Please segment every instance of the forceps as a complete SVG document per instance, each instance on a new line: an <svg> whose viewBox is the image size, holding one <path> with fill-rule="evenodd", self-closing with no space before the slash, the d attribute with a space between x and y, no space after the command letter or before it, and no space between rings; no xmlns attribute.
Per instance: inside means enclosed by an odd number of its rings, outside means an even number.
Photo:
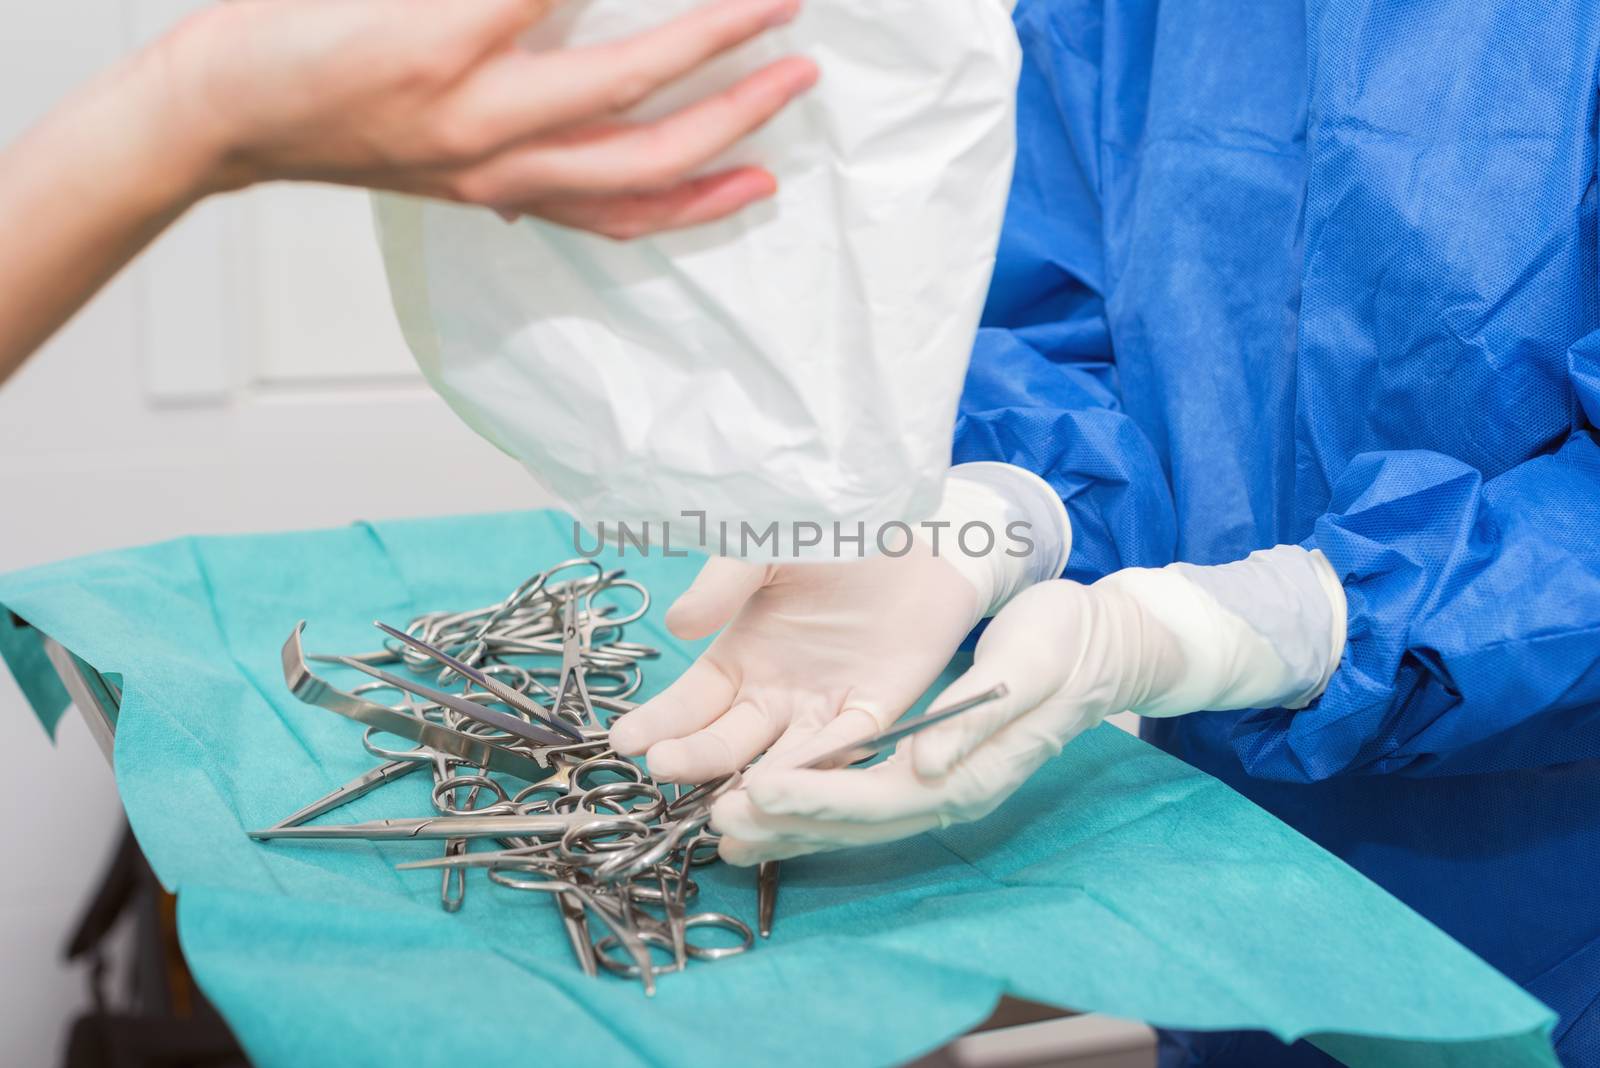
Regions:
<svg viewBox="0 0 1600 1068"><path fill-rule="evenodd" d="M887 750L903 739L980 706L1005 697L1009 691L1003 682L981 693L955 704L898 722L882 732L862 740L845 744L798 765L798 770L817 769L858 763Z"/></svg>
<svg viewBox="0 0 1600 1068"><path fill-rule="evenodd" d="M477 736L391 708L338 689L310 672L300 640L306 623L300 621L282 649L282 664L286 684L297 699L414 742L460 761L506 773L530 782L538 782L548 777L554 769L537 758Z"/></svg>
<svg viewBox="0 0 1600 1068"><path fill-rule="evenodd" d="M377 621L375 625L386 634L441 664L484 689L509 706L531 717L551 730L565 735L572 741L585 742L582 734L556 717L546 715L545 710L524 694L424 641ZM531 684L543 686L529 674Z"/></svg>
<svg viewBox="0 0 1600 1068"><path fill-rule="evenodd" d="M586 973L595 974L590 968L602 958L601 945L613 946L621 945L633 960L633 975L640 979L647 997L655 994L654 978L657 972L644 939L630 925L626 916L617 906L600 898L575 882L554 878L515 879L502 872L490 871L490 878L509 888L544 891L555 895L571 940ZM612 933L609 938L593 944L589 943L586 916L574 916L574 912L593 912ZM575 924L582 919L581 935L583 948L579 949L580 930Z"/></svg>
<svg viewBox="0 0 1600 1068"><path fill-rule="evenodd" d="M578 828L590 835L600 831L620 829L618 817L588 812L573 813L504 814L488 815L443 815L406 819L385 819L352 824L324 826L276 826L248 832L250 837L260 840L283 838L344 838L368 840L435 840L457 838L539 837L566 834Z"/></svg>
<svg viewBox="0 0 1600 1068"><path fill-rule="evenodd" d="M1003 683L969 699L902 722L870 738L838 747L800 765L803 770L853 764L869 758L892 747L902 739L979 706L1004 697L1009 692ZM757 876L758 926L762 938L769 937L774 923L781 868L779 861L767 861L759 864Z"/></svg>
<svg viewBox="0 0 1600 1068"><path fill-rule="evenodd" d="M383 763L355 777L274 824L274 829L298 826L368 794L385 785L397 781L444 759L441 755L425 748L399 752L379 747L371 738L378 728L368 727L362 742L373 755L387 758Z"/></svg>
<svg viewBox="0 0 1600 1068"><path fill-rule="evenodd" d="M571 742L576 732L566 728L559 734L552 728L531 724L517 717L495 710L463 697L437 690L424 684L407 680L353 658L339 657L338 662L372 677L390 686L451 710L467 718L541 747L566 745Z"/></svg>
<svg viewBox="0 0 1600 1068"><path fill-rule="evenodd" d="M902 721L873 736L840 746L796 766L795 770L815 770L847 763L858 763L890 748L904 738L977 707L1006 696L1009 689L1002 683L973 697L944 708ZM709 810L713 802L741 782L743 773L737 771L705 781L667 807L667 815L688 818Z"/></svg>
<svg viewBox="0 0 1600 1068"><path fill-rule="evenodd" d="M781 862L774 860L761 862L758 866L757 879L757 903L758 929L762 938L770 937L774 921L780 877Z"/></svg>
<svg viewBox="0 0 1600 1068"><path fill-rule="evenodd" d="M410 759L396 759L384 763L360 775L274 824L273 829L296 827L373 791L382 786L414 773L427 765L428 760Z"/></svg>
<svg viewBox="0 0 1600 1068"><path fill-rule="evenodd" d="M583 657L587 636L578 625L578 605L575 597L564 603L562 618L561 673L553 710L558 714L565 713L595 727L601 727L586 685Z"/></svg>
<svg viewBox="0 0 1600 1068"><path fill-rule="evenodd" d="M564 769L564 782L550 780L527 787L509 800L519 816L590 814L616 831L643 832L647 823L665 813L666 803L657 787L644 781L643 775L635 765L614 757L600 756ZM536 845L517 845L504 850L448 856L398 865L397 870L472 868L536 860L559 844L546 842ZM601 774L621 775L619 780L607 782L593 781ZM545 800L526 800L539 792L555 795ZM623 801L645 801L630 808ZM572 863L570 852L560 859ZM484 810L484 816L500 814Z"/></svg>
<svg viewBox="0 0 1600 1068"><path fill-rule="evenodd" d="M630 878L652 866L673 850L691 825L697 830L708 820L713 802L742 782L742 773L736 771L701 784L667 807L666 814L679 820L658 842L645 841L610 858L597 869L596 875L603 880ZM860 762L892 747L906 737L1007 695L1009 689L1002 683L973 697L901 722L871 737L835 748L797 766L802 771ZM758 871L758 925L766 935L771 931L777 896L778 867L772 866Z"/></svg>

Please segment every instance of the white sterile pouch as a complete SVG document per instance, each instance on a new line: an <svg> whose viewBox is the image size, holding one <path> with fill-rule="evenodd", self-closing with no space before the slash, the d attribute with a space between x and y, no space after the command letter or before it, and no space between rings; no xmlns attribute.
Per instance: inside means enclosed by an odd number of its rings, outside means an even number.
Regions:
<svg viewBox="0 0 1600 1068"><path fill-rule="evenodd" d="M1015 91L1020 55L1007 0L807 0L795 21L738 49L649 102L647 119L698 98L788 53L805 54L821 66L819 85L709 170L759 162L778 178L775 198L710 226L623 243L527 218L509 226L491 210L395 196L377 198L379 230L393 297L408 342L428 381L474 429L520 462L588 526L671 522L674 547L708 538L710 551L739 554L741 540L717 531L779 524L781 554L791 556L794 523L838 524L846 533L925 518L939 505L959 394L992 268L1013 165ZM619 38L691 10L699 0L568 0L535 30L530 48Z"/></svg>

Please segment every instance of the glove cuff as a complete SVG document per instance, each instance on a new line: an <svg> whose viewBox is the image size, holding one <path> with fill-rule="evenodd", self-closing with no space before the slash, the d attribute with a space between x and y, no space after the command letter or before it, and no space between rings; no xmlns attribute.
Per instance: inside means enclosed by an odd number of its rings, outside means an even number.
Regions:
<svg viewBox="0 0 1600 1068"><path fill-rule="evenodd" d="M1343 585L1328 559L1320 549L1313 549L1308 552L1313 573L1330 606L1328 657L1320 681L1299 703L1286 703L1283 707L1293 710L1305 707L1320 697L1327 687L1333 673L1342 662L1348 631L1348 604Z"/></svg>
<svg viewBox="0 0 1600 1068"><path fill-rule="evenodd" d="M1036 474L1018 466L997 462L972 462L951 467L939 509L920 525L919 536L930 545L936 556L949 562L976 588L982 617L993 615L1023 588L1060 576L1070 555L1072 533L1065 506L1052 488Z"/></svg>
<svg viewBox="0 0 1600 1068"><path fill-rule="evenodd" d="M1346 608L1343 591L1325 558L1296 546L1277 546L1231 564L1207 567L1179 563L1159 570L1128 569L1103 580L1136 597L1145 613L1173 638L1183 662L1172 683L1147 696L1135 711L1148 716L1171 716L1193 711L1264 707L1302 708L1321 695L1343 653Z"/></svg>

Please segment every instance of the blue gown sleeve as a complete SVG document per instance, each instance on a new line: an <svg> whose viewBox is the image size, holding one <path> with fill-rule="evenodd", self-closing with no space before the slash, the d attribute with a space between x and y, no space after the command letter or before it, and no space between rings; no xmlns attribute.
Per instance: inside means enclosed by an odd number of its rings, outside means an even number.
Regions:
<svg viewBox="0 0 1600 1068"><path fill-rule="evenodd" d="M1540 767L1600 757L1600 443L1600 331L1571 348L1567 363L1573 392L1573 430L1558 446L1489 480L1459 461L1431 452L1380 452L1359 455L1336 485L1329 513L1319 520L1306 546L1321 548L1342 580L1350 612L1344 657L1322 698L1304 710L1252 712L1236 726L1231 742L1249 772L1257 777L1304 782L1350 773L1421 775L1468 774Z"/></svg>
<svg viewBox="0 0 1600 1068"><path fill-rule="evenodd" d="M1001 460L1039 473L1065 501L1075 537L1066 576L1085 582L1126 566L1161 566L1175 559L1176 515L1163 468L1152 442L1122 410L1102 296L1102 260L1094 110L1081 102L1098 98L1100 13L1096 4L1022 2L1016 16L1025 59L1018 89L1018 156L994 277L960 402L953 449L953 461Z"/></svg>

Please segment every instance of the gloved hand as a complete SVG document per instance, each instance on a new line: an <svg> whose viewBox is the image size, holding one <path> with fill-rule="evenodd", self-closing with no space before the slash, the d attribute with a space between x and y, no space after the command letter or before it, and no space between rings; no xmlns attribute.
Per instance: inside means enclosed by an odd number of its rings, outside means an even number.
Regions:
<svg viewBox="0 0 1600 1068"><path fill-rule="evenodd" d="M744 786L720 799L713 810L712 825L723 834L722 857L742 865L838 847L887 841L987 815L1074 737L1123 709L1158 718L1207 709L1304 706L1321 694L1342 655L1346 625L1344 593L1322 553L1282 545L1226 566L1123 570L1088 587L1071 581L1050 581L1022 592L998 615L977 644L973 666L932 704L946 706L1004 682L1008 696L908 738L881 764L865 769L796 770L765 760L746 773Z"/></svg>
<svg viewBox="0 0 1600 1068"><path fill-rule="evenodd" d="M983 463L954 467L940 508L906 554L840 562L761 566L719 558L710 560L689 590L668 610L666 625L678 637L693 640L727 627L706 652L666 690L619 721L610 732L613 746L622 755L646 754L651 774L666 781L699 782L743 767L770 746L769 759L799 762L838 744L874 733L900 716L937 676L969 630L1026 585L1059 575L1071 545L1065 512L1057 495L1037 476L1009 464ZM969 523L985 523L995 534L995 550L976 558L961 551L957 533ZM1033 551L1009 557L1007 528L1023 522ZM967 542L975 547L988 540L975 532Z"/></svg>

